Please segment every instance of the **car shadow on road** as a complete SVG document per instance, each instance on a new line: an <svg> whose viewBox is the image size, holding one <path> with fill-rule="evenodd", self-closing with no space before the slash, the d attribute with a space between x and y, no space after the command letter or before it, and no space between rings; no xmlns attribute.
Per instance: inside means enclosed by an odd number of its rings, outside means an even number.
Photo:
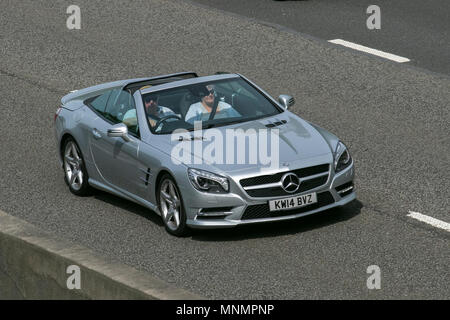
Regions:
<svg viewBox="0 0 450 320"><path fill-rule="evenodd" d="M363 205L359 200L355 200L343 207L326 210L322 212L292 220L281 221L241 226L235 228L225 229L203 230L192 230L191 234L192 240L203 241L236 241L259 238L280 236L300 233L329 226L338 223L349 220L361 213Z"/></svg>
<svg viewBox="0 0 450 320"><path fill-rule="evenodd" d="M349 220L360 214L363 204L357 199L343 207L326 210L322 212L292 220L280 221L250 225L240 226L234 228L218 229L193 229L188 236L193 240L198 241L239 241L249 239L280 236L300 233L329 226L341 222ZM164 227L160 217L153 211L145 207L130 201L100 190L94 190L93 196L98 200L102 201L140 216L159 226Z"/></svg>
<svg viewBox="0 0 450 320"><path fill-rule="evenodd" d="M125 210L142 217L159 226L164 227L164 225L159 215L155 212L141 205L114 195L97 189L93 190L93 197L98 200L103 201L107 203Z"/></svg>

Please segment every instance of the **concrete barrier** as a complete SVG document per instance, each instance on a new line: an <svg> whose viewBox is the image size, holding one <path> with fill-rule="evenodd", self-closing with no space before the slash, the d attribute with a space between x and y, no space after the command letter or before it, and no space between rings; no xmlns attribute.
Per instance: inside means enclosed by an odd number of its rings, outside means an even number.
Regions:
<svg viewBox="0 0 450 320"><path fill-rule="evenodd" d="M145 273L128 266L102 258L87 248L59 240L52 239L47 233L24 221L0 211L0 299L183 299L200 299L202 298L183 290L174 287ZM80 269L80 289L68 289L67 280L71 275L66 272L69 265L77 265Z"/></svg>

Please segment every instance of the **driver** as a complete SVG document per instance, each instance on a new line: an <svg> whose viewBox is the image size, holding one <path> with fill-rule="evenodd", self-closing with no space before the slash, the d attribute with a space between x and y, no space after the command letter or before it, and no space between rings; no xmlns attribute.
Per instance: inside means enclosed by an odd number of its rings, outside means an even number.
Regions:
<svg viewBox="0 0 450 320"><path fill-rule="evenodd" d="M152 128L156 125L157 121L161 119L163 117L168 115L175 114L172 110L166 107L160 106L159 107L158 100L158 96L156 95L151 95L151 94L144 97L144 102L145 108L148 118L149 123Z"/></svg>
<svg viewBox="0 0 450 320"><path fill-rule="evenodd" d="M192 124L196 121L205 121L209 120L212 111L214 106L215 98L215 89L214 85L207 85L200 93L201 101L191 105L185 117L185 121ZM223 101L219 101L217 105L216 113L214 119L222 118L226 118L239 117L241 116L231 105Z"/></svg>

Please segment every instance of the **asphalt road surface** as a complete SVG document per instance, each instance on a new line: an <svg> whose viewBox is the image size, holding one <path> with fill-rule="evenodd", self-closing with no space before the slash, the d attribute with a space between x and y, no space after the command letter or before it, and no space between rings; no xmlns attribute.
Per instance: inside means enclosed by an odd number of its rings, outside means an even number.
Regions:
<svg viewBox="0 0 450 320"><path fill-rule="evenodd" d="M392 298L450 299L449 232L407 217L408 211L415 211L449 223L450 151L449 126L450 78L341 48L326 42L283 31L241 18L181 1L152 0L127 2L117 1L78 1L82 16L81 30L67 30L66 25L68 1L4 1L0 1L0 78L1 82L0 153L0 209L34 224L59 237L87 246L105 256L149 272L168 282L209 298L268 298L277 299L330 298L334 299L359 298L387 299ZM203 75L219 71L241 72L276 96L283 93L293 94L297 102L293 109L297 114L337 134L349 147L356 163L356 184L358 201L347 207L293 221L218 231L196 231L189 238L176 238L167 234L157 216L145 208L102 192L80 199L69 192L58 164L53 128L53 116L62 95L72 90L111 80L162 74L193 69ZM379 265L382 275L381 290L369 290L366 285L369 265Z"/></svg>
<svg viewBox="0 0 450 320"><path fill-rule="evenodd" d="M429 0L425 1L417 0L312 0L296 1L248 0L244 1L238 0L192 0L198 3L266 22L283 26L296 31L326 40L341 39L379 50L405 57L411 60L408 64L418 66L439 73L450 74L450 0ZM370 15L365 12L370 5L378 5L381 12L381 30L369 30L366 25L366 21Z"/></svg>

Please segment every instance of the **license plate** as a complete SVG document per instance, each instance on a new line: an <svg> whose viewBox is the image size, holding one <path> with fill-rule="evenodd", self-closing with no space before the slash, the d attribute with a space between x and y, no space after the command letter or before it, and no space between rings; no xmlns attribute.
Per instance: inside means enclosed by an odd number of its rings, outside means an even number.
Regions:
<svg viewBox="0 0 450 320"><path fill-rule="evenodd" d="M274 200L269 201L270 212L271 211L287 210L306 206L317 202L317 197L316 193L312 193L310 194L302 195L289 198L286 198Z"/></svg>

